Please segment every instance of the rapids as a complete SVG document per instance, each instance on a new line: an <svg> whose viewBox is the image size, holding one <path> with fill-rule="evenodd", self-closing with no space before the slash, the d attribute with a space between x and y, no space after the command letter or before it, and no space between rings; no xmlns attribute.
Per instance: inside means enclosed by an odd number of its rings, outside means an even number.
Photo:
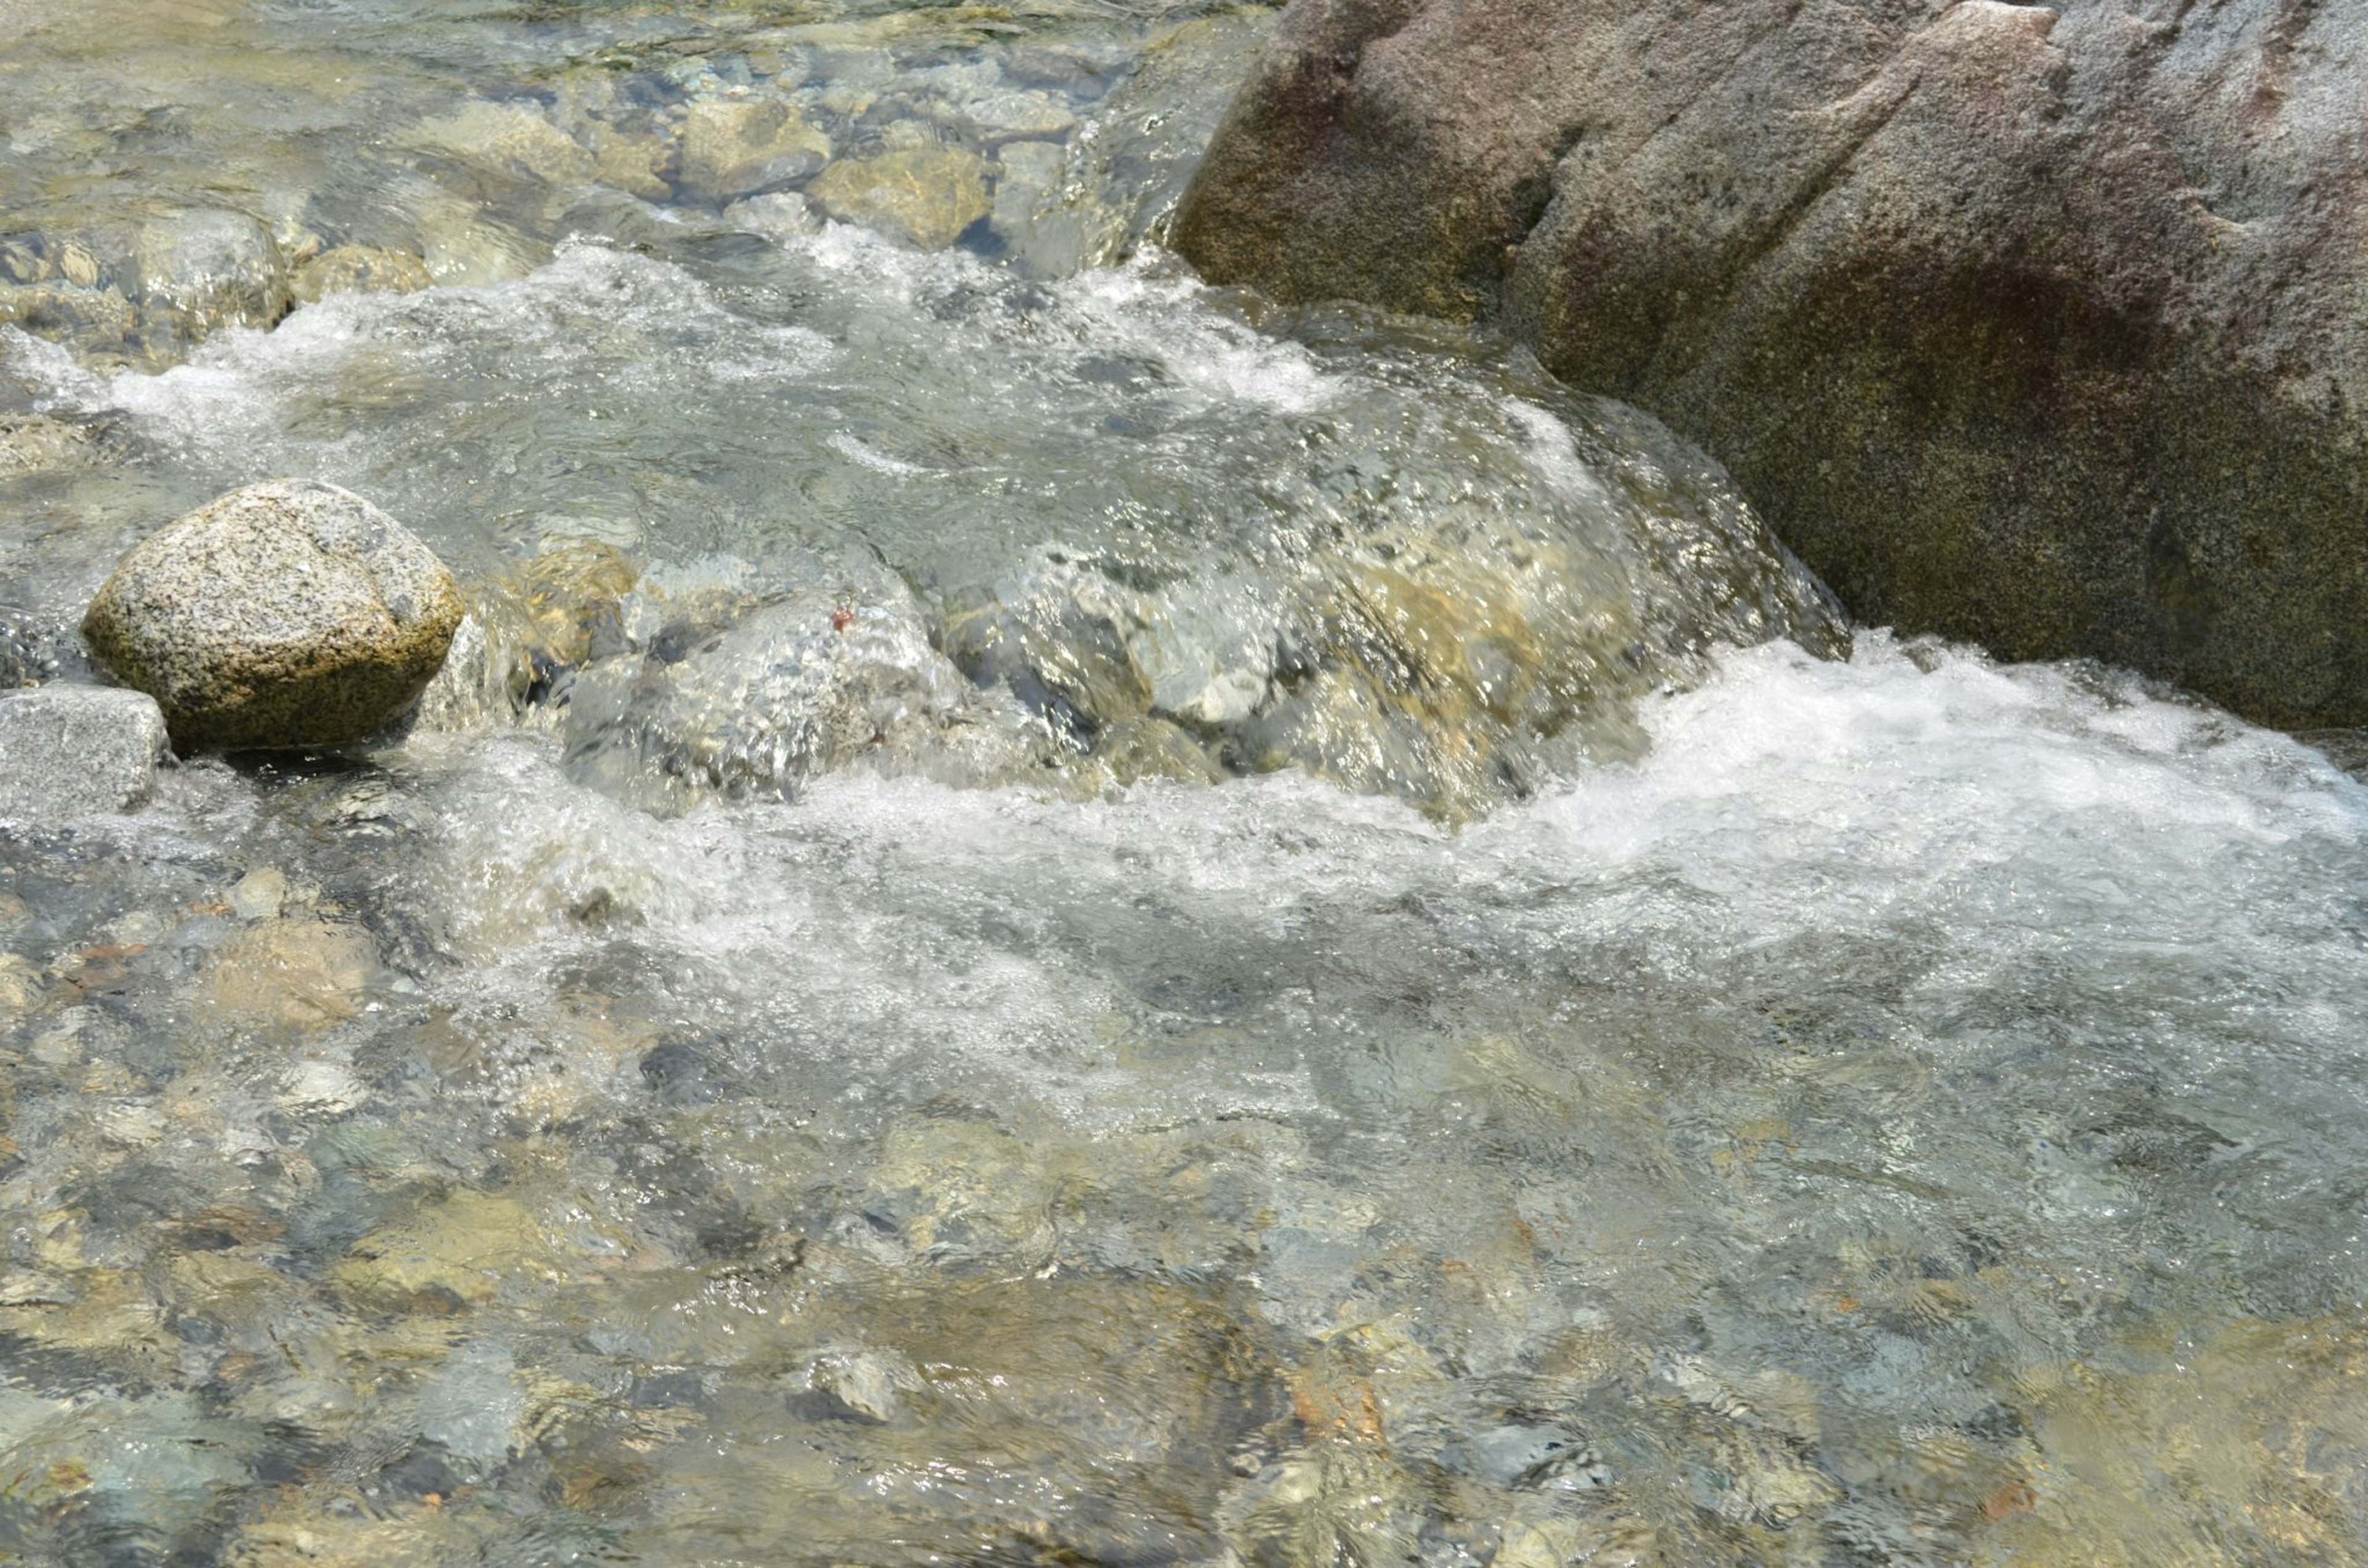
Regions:
<svg viewBox="0 0 2368 1568"><path fill-rule="evenodd" d="M2368 790L2322 752L2107 668L2021 665L1849 624L1710 462L1641 414L1561 386L1484 333L1209 290L1158 247L1159 224L1271 14L1191 5L852 6L21 0L0 10L0 676L91 681L74 620L123 549L225 487L290 472L358 489L424 535L472 590L472 625L409 733L334 755L187 760L131 815L0 825L0 1562L84 1565L805 1564L2321 1564L2368 1562Z"/></svg>

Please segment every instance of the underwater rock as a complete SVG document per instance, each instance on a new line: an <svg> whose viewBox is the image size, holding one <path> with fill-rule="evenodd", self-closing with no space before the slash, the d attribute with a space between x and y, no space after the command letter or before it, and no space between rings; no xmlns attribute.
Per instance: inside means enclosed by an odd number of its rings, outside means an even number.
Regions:
<svg viewBox="0 0 2368 1568"><path fill-rule="evenodd" d="M1442 817L1466 816L1586 758L1621 759L1640 748L1633 705L1717 644L1785 637L1827 653L1840 647L1840 625L1816 583L1784 554L1716 469L1634 412L1568 399L1560 422L1540 411L1496 415L1569 491L1567 511L1443 495L1418 499L1383 467L1361 457L1311 479L1304 515L1337 514L1281 549L1261 542L1188 561L1135 546L1039 549L1008 570L949 592L939 639L948 656L977 683L1004 687L1110 766L1114 778L1203 775L1213 760L1239 773L1298 767L1363 792L1393 794Z"/></svg>
<svg viewBox="0 0 2368 1568"><path fill-rule="evenodd" d="M828 163L833 150L829 139L789 106L773 99L721 99L694 103L683 122L678 185L683 195L702 200L725 202L805 177Z"/></svg>
<svg viewBox="0 0 2368 1568"><path fill-rule="evenodd" d="M926 621L908 590L883 573L856 594L801 588L719 631L701 631L695 620L661 629L646 649L595 662L566 684L564 732L572 768L649 806L677 803L712 793L736 798L790 795L816 775L861 760L899 760L935 775L931 762L952 767L969 781L998 782L1036 761L1013 715L999 711L933 646Z"/></svg>
<svg viewBox="0 0 2368 1568"><path fill-rule="evenodd" d="M361 739L404 713L439 667L464 609L452 576L414 534L360 496L319 482L286 479L235 490L166 527L130 551L97 594L84 621L84 635L93 652L123 680L156 698L181 752L335 744Z"/></svg>
<svg viewBox="0 0 2368 1568"><path fill-rule="evenodd" d="M272 1026L300 1029L318 1028L356 1016L362 1006L362 993L377 970L377 947L366 932L352 924L305 916L283 917L274 915L242 929L224 943L205 983L204 998L213 1017L241 1027Z"/></svg>
<svg viewBox="0 0 2368 1568"><path fill-rule="evenodd" d="M376 1312L449 1312L492 1300L508 1278L550 1278L558 1274L556 1257L541 1226L526 1206L512 1199L458 1188L405 1218L370 1231L353 1244L350 1256L331 1272L338 1293L358 1305Z"/></svg>
<svg viewBox="0 0 2368 1568"><path fill-rule="evenodd" d="M662 1451L668 1536L700 1556L771 1528L782 1495L800 1499L800 1536L843 1562L857 1541L890 1529L912 1555L978 1558L982 1540L1025 1540L1039 1558L1114 1563L1221 1561L1213 1517L1228 1469L1284 1407L1269 1331L1228 1290L1069 1271L962 1279L932 1270L877 1278L873 1289L826 1286L804 1291L777 1319L735 1326L730 1348L757 1366L780 1366L788 1398L771 1395L763 1441L734 1434Z"/></svg>
<svg viewBox="0 0 2368 1568"><path fill-rule="evenodd" d="M87 355L119 352L138 328L139 312L118 289L78 286L70 282L47 281L27 284L0 284L0 325L13 325L41 337L62 342L77 353Z"/></svg>
<svg viewBox="0 0 2368 1568"><path fill-rule="evenodd" d="M793 192L783 191L768 193L733 202L721 213L723 220L744 230L779 241L818 231L822 222L803 196Z"/></svg>
<svg viewBox="0 0 2368 1568"><path fill-rule="evenodd" d="M836 163L808 187L808 194L832 218L870 227L894 240L925 250L944 249L992 210L985 184L986 164L978 154L957 148L916 145L887 152L873 157Z"/></svg>
<svg viewBox="0 0 2368 1568"><path fill-rule="evenodd" d="M404 252L357 244L334 246L302 264L290 284L293 298L300 303L313 303L336 293L398 294L413 292L429 286L433 281L423 260Z"/></svg>
<svg viewBox="0 0 2368 1568"><path fill-rule="evenodd" d="M89 422L71 422L39 414L0 417L0 476L74 467L85 461L101 433L101 426Z"/></svg>
<svg viewBox="0 0 2368 1568"><path fill-rule="evenodd" d="M141 692L102 687L48 686L0 695L0 817L55 822L97 812L127 810L147 799L157 763L168 754L165 718L154 699Z"/></svg>
<svg viewBox="0 0 2368 1568"><path fill-rule="evenodd" d="M2358 242L2368 199L2355 111L2368 91L2356 4L2302 10L2258 0L2200 10L2097 1L1807 9L1778 0L1714 6L1576 0L1296 0L1230 112L1178 215L1174 243L1212 281L1248 284L1286 301L1347 298L1454 318L1493 317L1568 382L1638 403L1708 449L1861 619L1975 641L2017 660L2088 654L2129 664L2277 724L2368 722L2368 473L2358 459L2368 432L2368 250Z"/></svg>
<svg viewBox="0 0 2368 1568"><path fill-rule="evenodd" d="M410 140L425 148L468 159L496 170L557 186L587 181L596 176L594 156L532 107L524 103L472 103L454 114L423 122L412 130Z"/></svg>
<svg viewBox="0 0 2368 1568"><path fill-rule="evenodd" d="M225 325L269 326L286 313L291 302L285 262L268 228L252 216L226 210L200 210L154 219L142 229L137 244L137 265L143 303L171 312L186 340L195 343Z"/></svg>

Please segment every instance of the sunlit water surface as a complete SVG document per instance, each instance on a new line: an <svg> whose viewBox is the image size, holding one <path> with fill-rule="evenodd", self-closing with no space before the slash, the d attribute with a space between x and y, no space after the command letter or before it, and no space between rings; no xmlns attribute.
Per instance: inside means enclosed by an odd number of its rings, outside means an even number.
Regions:
<svg viewBox="0 0 2368 1568"><path fill-rule="evenodd" d="M185 3L0 11L0 656L11 679L93 679L71 633L80 605L131 540L230 484L300 472L361 490L428 538L471 590L472 642L411 733L337 756L188 762L131 816L0 828L0 1560L35 1564L2321 1564L2368 1562L2367 1133L2368 791L2317 752L2105 671L2024 666L1845 629L1712 466L1639 415L1572 393L1484 338L1350 312L1283 313L1204 289L1155 244L1158 221L1269 17L1187 6L857 9ZM748 178L803 200L734 209L689 159L689 125L760 99L829 142ZM959 226L830 195L830 168L919 151ZM307 265L347 246L415 268L397 293L296 287Z"/></svg>

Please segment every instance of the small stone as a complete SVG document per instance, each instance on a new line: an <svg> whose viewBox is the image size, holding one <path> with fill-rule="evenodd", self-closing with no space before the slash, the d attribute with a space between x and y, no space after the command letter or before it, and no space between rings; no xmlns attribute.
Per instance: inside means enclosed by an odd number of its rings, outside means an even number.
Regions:
<svg viewBox="0 0 2368 1568"><path fill-rule="evenodd" d="M28 285L0 284L0 324L12 324L46 338L63 341L77 348L119 347L138 327L138 312L119 290L83 288L63 283L44 282Z"/></svg>
<svg viewBox="0 0 2368 1568"><path fill-rule="evenodd" d="M305 264L294 276L291 294L298 302L313 303L331 295L346 293L403 294L428 288L433 281L422 258L404 252L349 244L326 250Z"/></svg>
<svg viewBox="0 0 2368 1568"><path fill-rule="evenodd" d="M822 222L803 197L794 192L768 192L731 203L722 210L723 220L744 231L757 233L777 241L783 241L819 231Z"/></svg>
<svg viewBox="0 0 2368 1568"><path fill-rule="evenodd" d="M391 517L352 493L317 482L288 479L234 491L162 529L129 553L97 594L83 624L92 652L124 681L157 698L177 747L188 753L232 748L328 745L360 740L404 713L439 668L464 608L451 575L424 544Z"/></svg>
<svg viewBox="0 0 2368 1568"><path fill-rule="evenodd" d="M142 693L114 688L50 686L0 695L0 818L61 821L98 812L129 810L148 798L157 761L167 755L165 718L154 700Z"/></svg>
<svg viewBox="0 0 2368 1568"><path fill-rule="evenodd" d="M422 122L412 131L412 142L425 148L459 156L495 169L555 185L585 182L594 178L596 165L591 154L531 106L520 103L476 102L453 114Z"/></svg>
<svg viewBox="0 0 2368 1568"><path fill-rule="evenodd" d="M529 1210L514 1199L461 1189L420 1210L411 1218L373 1230L353 1244L352 1255L332 1272L338 1291L361 1305L389 1311L449 1311L492 1300L505 1278L517 1275L549 1276L556 1271L549 1242Z"/></svg>
<svg viewBox="0 0 2368 1568"><path fill-rule="evenodd" d="M85 247L77 243L68 242L61 247L58 258L59 271L65 279L75 286L86 289L97 287L101 272L97 260Z"/></svg>
<svg viewBox="0 0 2368 1568"><path fill-rule="evenodd" d="M871 158L835 164L809 187L808 193L831 218L871 227L892 239L925 250L945 249L992 210L985 183L986 163L977 154L962 149L930 146L891 151Z"/></svg>
<svg viewBox="0 0 2368 1568"><path fill-rule="evenodd" d="M230 891L229 901L240 919L252 921L279 915L289 896L289 887L285 874L274 867L262 867L247 872Z"/></svg>
<svg viewBox="0 0 2368 1568"><path fill-rule="evenodd" d="M73 467L86 456L98 431L93 425L68 422L43 415L0 417L0 475Z"/></svg>
<svg viewBox="0 0 2368 1568"><path fill-rule="evenodd" d="M357 1016L360 1009L362 993L377 971L377 948L366 932L349 924L308 918L272 918L249 926L224 944L206 982L205 997L216 1017L234 1026L313 1029Z"/></svg>
<svg viewBox="0 0 2368 1568"><path fill-rule="evenodd" d="M682 129L680 190L688 198L722 202L799 179L821 168L830 158L833 147L825 135L783 103L771 99L709 100L692 106Z"/></svg>
<svg viewBox="0 0 2368 1568"><path fill-rule="evenodd" d="M633 589L640 574L629 557L610 544L593 540L573 540L546 550L527 567L525 601L530 644L538 662L559 667L572 666L619 649L623 601Z"/></svg>
<svg viewBox="0 0 2368 1568"><path fill-rule="evenodd" d="M175 312L191 342L226 325L268 326L284 315L290 303L284 261L268 229L256 219L239 211L213 210L184 212L152 221L142 230L136 250L142 301Z"/></svg>

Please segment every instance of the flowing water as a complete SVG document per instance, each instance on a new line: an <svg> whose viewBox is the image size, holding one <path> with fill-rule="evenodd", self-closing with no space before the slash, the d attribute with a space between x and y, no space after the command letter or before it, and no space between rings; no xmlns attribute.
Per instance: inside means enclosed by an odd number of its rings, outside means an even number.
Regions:
<svg viewBox="0 0 2368 1568"><path fill-rule="evenodd" d="M2324 1564L2368 1562L2368 791L2318 752L2107 670L2019 666L1850 627L1710 463L1641 415L1561 387L1486 336L1349 311L1289 312L1199 286L1157 227L1272 13L1150 1L929 7L256 0L0 5L0 676L88 682L78 611L131 541L228 486L296 473L359 490L422 533L464 580L472 619L408 733L338 754L185 761L133 814L0 825L0 1562L33 1564Z"/></svg>

